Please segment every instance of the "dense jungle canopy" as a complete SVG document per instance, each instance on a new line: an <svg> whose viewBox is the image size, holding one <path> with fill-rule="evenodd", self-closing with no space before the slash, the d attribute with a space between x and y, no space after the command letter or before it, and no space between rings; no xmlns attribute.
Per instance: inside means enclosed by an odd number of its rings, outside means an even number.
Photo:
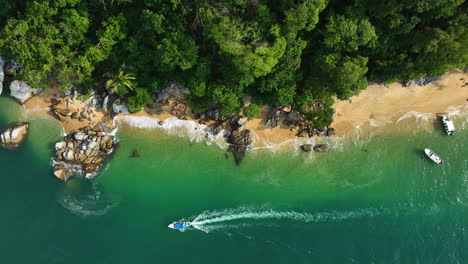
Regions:
<svg viewBox="0 0 468 264"><path fill-rule="evenodd" d="M243 110L249 115L257 115L261 104L291 105L323 127L331 121L333 96L346 99L364 89L369 81L388 82L440 75L451 69L468 65L468 2L461 0L193 0L3 0L0 9L0 55L7 59L14 59L25 68L14 77L27 81L31 86L46 88L54 85L62 89L76 87L83 95L95 90L113 88L122 98L126 98L129 109L133 112L140 110L143 105L151 103L154 91L165 87L168 81L177 81L191 90L190 103L195 110L200 111L216 105L225 113L242 110L241 97L248 95L253 97L253 106ZM321 101L323 108L310 110L310 104Z"/></svg>

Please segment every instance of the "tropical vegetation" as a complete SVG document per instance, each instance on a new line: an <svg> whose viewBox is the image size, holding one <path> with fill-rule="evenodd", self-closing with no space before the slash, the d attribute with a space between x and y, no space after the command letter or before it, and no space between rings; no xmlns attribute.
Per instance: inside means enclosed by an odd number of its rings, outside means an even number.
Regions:
<svg viewBox="0 0 468 264"><path fill-rule="evenodd" d="M191 89L190 102L199 111L216 105L225 113L242 111L241 97L252 95L255 104L243 110L248 115L258 115L258 104L290 105L323 126L331 122L333 97L346 99L364 89L369 81L390 82L439 75L455 67L462 67L468 63L468 0L393 0L387 1L365 0L144 0L12 0L4 2L0 8L0 55L24 65L24 70L16 74L31 85L44 88L54 85L64 89L75 87L84 95L92 89L113 89L119 95L127 98L130 110L136 112L145 104L151 103L154 91L163 88L170 81L176 81ZM323 106L319 109L308 106L318 102Z"/></svg>

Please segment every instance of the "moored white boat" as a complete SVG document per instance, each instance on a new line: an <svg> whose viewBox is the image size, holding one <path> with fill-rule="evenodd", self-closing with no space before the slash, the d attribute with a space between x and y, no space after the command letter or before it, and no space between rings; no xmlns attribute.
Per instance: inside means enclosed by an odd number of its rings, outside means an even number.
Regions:
<svg viewBox="0 0 468 264"><path fill-rule="evenodd" d="M436 154L431 150L427 148L425 148L425 153L431 160L437 164L443 164L443 160Z"/></svg>
<svg viewBox="0 0 468 264"><path fill-rule="evenodd" d="M448 114L443 114L442 117L442 122L445 130L448 135L451 136L454 134L455 128L452 120L450 120Z"/></svg>

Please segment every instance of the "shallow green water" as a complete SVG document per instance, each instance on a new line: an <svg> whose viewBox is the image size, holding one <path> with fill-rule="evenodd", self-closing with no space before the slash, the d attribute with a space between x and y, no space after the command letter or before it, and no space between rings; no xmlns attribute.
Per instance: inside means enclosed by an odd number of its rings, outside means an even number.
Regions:
<svg viewBox="0 0 468 264"><path fill-rule="evenodd" d="M73 179L64 184L53 177L49 166L53 143L60 137L60 130L54 122L43 120L32 120L31 133L25 144L15 151L0 150L0 164L2 179L0 187L0 235L0 263L468 263L468 130L460 130L455 137L444 136L437 125L421 132L412 132L405 125L424 122L409 120L400 124L392 134L380 134L337 146L337 150L323 154L315 153L258 151L248 154L242 166L236 167L232 158L219 148L163 134L156 130L122 128L119 134L120 144L113 157L97 180L91 183L80 179ZM17 106L7 98L0 98L0 127L24 117L18 114ZM443 167L432 164L421 154L424 147L431 147L447 161ZM195 221L198 227L182 232L167 229L169 222L182 219ZM136 148L142 157L129 158Z"/></svg>

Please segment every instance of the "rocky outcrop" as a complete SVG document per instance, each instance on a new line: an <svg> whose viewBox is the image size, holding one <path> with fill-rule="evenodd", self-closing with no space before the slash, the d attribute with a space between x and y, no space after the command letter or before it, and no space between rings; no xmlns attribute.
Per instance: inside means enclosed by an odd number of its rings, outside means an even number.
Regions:
<svg viewBox="0 0 468 264"><path fill-rule="evenodd" d="M95 177L104 160L112 153L116 140L112 131L112 120L105 120L105 117L102 122L92 129L88 127L83 128L79 131L73 132L65 136L63 140L55 144L56 155L53 163L54 167L54 175L60 179L65 180L74 174L80 174L89 179Z"/></svg>
<svg viewBox="0 0 468 264"><path fill-rule="evenodd" d="M2 146L8 149L14 149L18 147L25 139L28 133L29 129L29 124L24 122L25 123L16 123L11 125L3 131L0 135L0 142Z"/></svg>
<svg viewBox="0 0 468 264"><path fill-rule="evenodd" d="M239 130L234 130L230 135L228 138L227 142L230 144L228 150L234 154L234 159L235 157L236 164L240 164L240 163L243 159L245 155L245 153L252 143L253 141L251 137L251 131L247 129L241 129Z"/></svg>
<svg viewBox="0 0 468 264"><path fill-rule="evenodd" d="M184 101L185 99L190 93L189 89L183 86L182 86L176 82L171 82L166 88L161 90L157 90L155 93L155 98L157 103L166 103L170 100L177 101Z"/></svg>
<svg viewBox="0 0 468 264"><path fill-rule="evenodd" d="M120 100L122 99L118 99L113 103L112 108L114 113L117 114L129 114L129 112L127 106Z"/></svg>
<svg viewBox="0 0 468 264"><path fill-rule="evenodd" d="M314 146L313 149L314 151L319 152L323 152L327 151L328 147L328 145L324 144L318 144Z"/></svg>
<svg viewBox="0 0 468 264"><path fill-rule="evenodd" d="M280 119L281 114L283 110L283 107L281 106L276 106L278 107L273 107L269 110L267 114L267 118L265 122L265 126L274 128L275 127L277 126ZM290 109L289 111L291 111Z"/></svg>
<svg viewBox="0 0 468 264"><path fill-rule="evenodd" d="M0 58L0 96L2 93L3 89L4 73L4 68L5 62L1 56Z"/></svg>
<svg viewBox="0 0 468 264"><path fill-rule="evenodd" d="M187 107L185 103L179 102L175 102L171 104L172 108L171 106L170 114L175 116L180 119L185 120L187 115L186 113Z"/></svg>
<svg viewBox="0 0 468 264"><path fill-rule="evenodd" d="M79 109L73 110L73 111L67 108L59 108L59 107L63 101L61 100L55 100L55 102L50 106L51 112L55 114L55 115L59 120L63 122L64 121L68 118L71 119L77 119L80 121L85 121L85 120L89 121L93 120L91 118L96 116L96 113L92 110L93 108L84 107ZM65 101L69 100L71 99L65 99ZM66 107L62 105L61 107Z"/></svg>
<svg viewBox="0 0 468 264"><path fill-rule="evenodd" d="M419 78L421 79L416 79L405 82L404 85L405 87L409 87L415 85L423 86L435 81L439 80L441 76L431 77L423 76L425 77Z"/></svg>
<svg viewBox="0 0 468 264"><path fill-rule="evenodd" d="M301 147L301 148L304 152L308 152L312 151L313 145L311 144L303 144Z"/></svg>
<svg viewBox="0 0 468 264"><path fill-rule="evenodd" d="M245 128L248 118L238 115L230 115L226 116L221 116L211 127L214 135L218 135L221 131L225 130L229 136L227 137L227 141L229 144L228 151L233 152L235 160L237 164L241 164L240 163L244 157L246 152L253 142L252 136L250 130ZM217 117L217 111L210 111L202 116L208 120L210 118L207 116L212 116Z"/></svg>
<svg viewBox="0 0 468 264"><path fill-rule="evenodd" d="M22 104L23 104L30 98L35 95L36 95L42 91L42 89L38 88L33 88L29 86L26 82L17 80L14 80L10 85L10 95L16 99Z"/></svg>

